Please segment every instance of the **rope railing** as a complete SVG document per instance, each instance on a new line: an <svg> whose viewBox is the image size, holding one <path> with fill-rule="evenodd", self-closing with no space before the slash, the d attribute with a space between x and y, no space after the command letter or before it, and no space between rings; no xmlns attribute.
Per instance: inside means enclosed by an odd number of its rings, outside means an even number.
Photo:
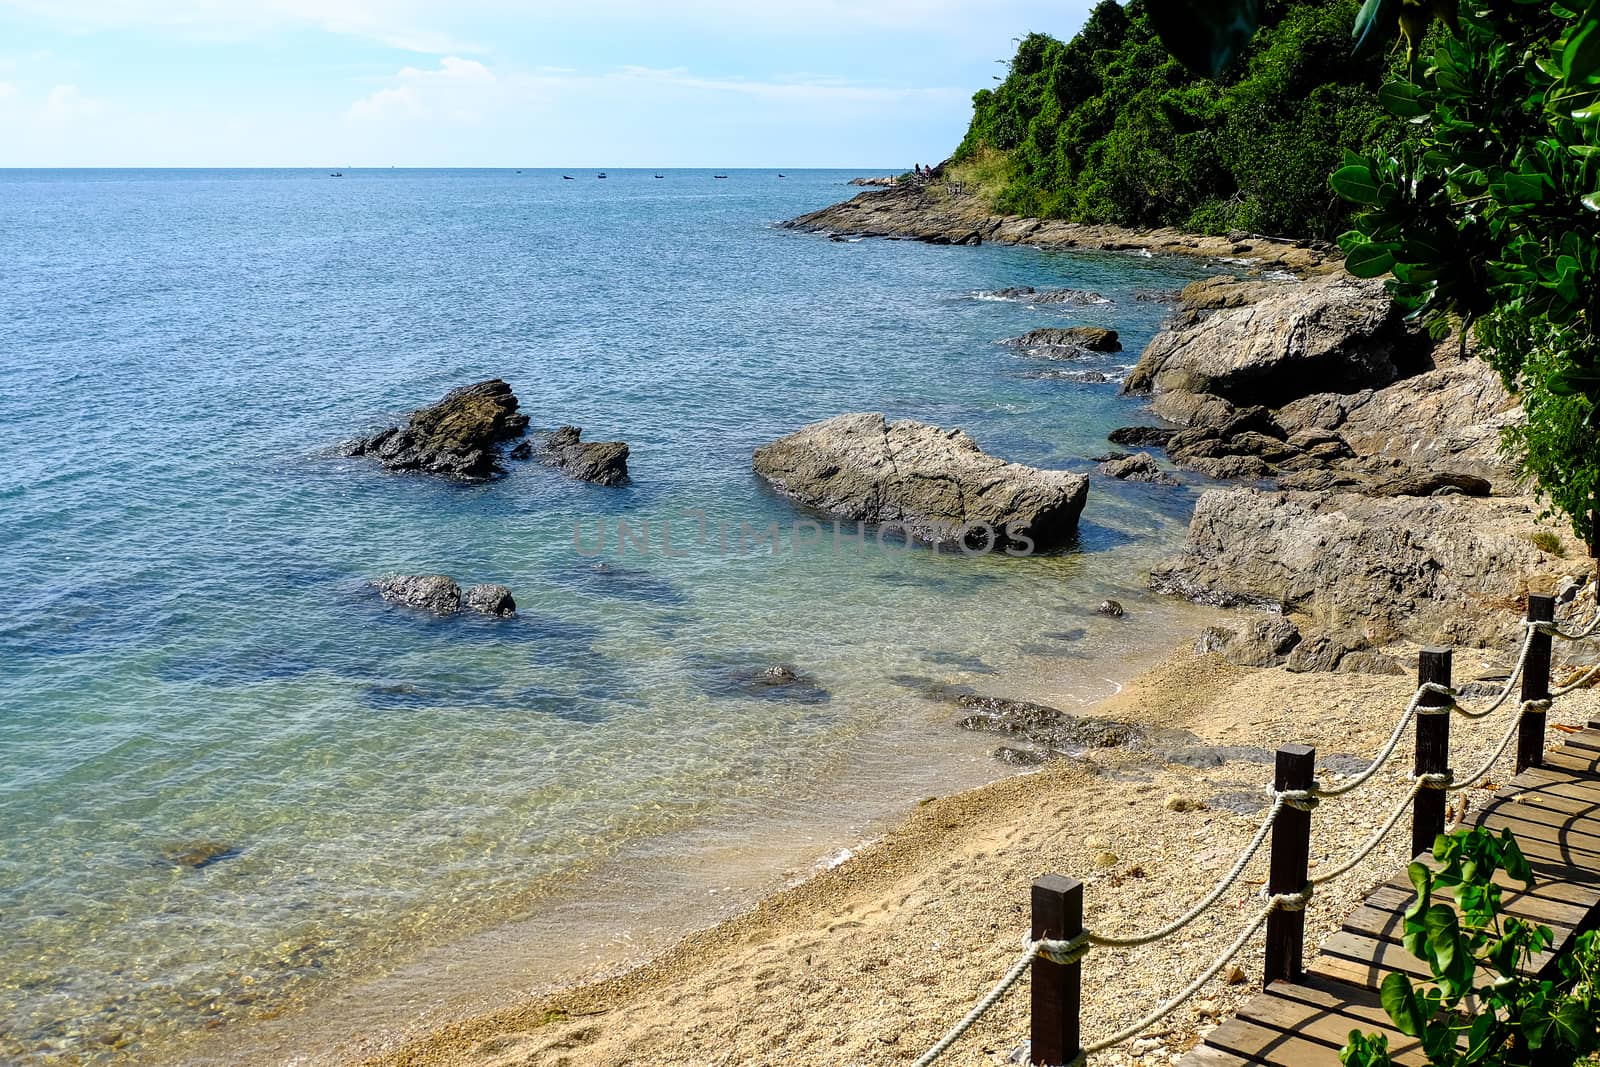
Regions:
<svg viewBox="0 0 1600 1067"><path fill-rule="evenodd" d="M1518 770L1543 763L1544 719L1555 700L1600 678L1600 663L1587 668L1559 688L1551 688L1551 641L1581 641L1600 635L1600 610L1582 630L1564 630L1555 622L1553 597L1530 596L1524 635L1515 663L1499 695L1482 708L1465 707L1450 680L1450 652L1424 649L1417 687L1396 725L1367 767L1337 785L1321 785L1314 779L1315 750L1294 744L1278 751L1278 777L1267 812L1233 864L1206 894L1173 920L1136 935L1102 933L1082 927L1082 884L1052 875L1034 883L1035 932L1023 939L1023 953L983 998L912 1066L929 1067L1034 969L1036 976L1031 1062L1081 1067L1089 1057L1145 1032L1196 995L1266 926L1268 942L1267 979L1299 977L1304 912L1315 890L1352 872L1377 851L1401 823L1408 808L1413 812L1413 848L1420 853L1446 826L1442 796L1472 788L1487 780L1519 736ZM1133 949L1162 941L1200 919L1235 885L1271 837L1273 868L1264 903L1220 954L1188 984L1133 1023L1086 1045L1079 1040L1077 1010L1082 963L1094 949ZM1406 731L1415 722L1418 738L1417 762L1408 787L1383 822L1344 860L1312 877L1309 872L1310 813L1323 801L1346 796L1370 782L1393 757ZM1509 703L1521 682L1521 702L1492 754L1468 776L1457 776L1447 768L1449 718L1459 715L1470 721L1484 720ZM1062 969L1071 988L1070 1016L1042 1029L1038 966ZM1048 930L1047 913L1075 928ZM1449 829L1459 825L1466 811L1464 803ZM1053 906L1041 913L1041 897ZM1060 975L1051 979L1059 992Z"/></svg>

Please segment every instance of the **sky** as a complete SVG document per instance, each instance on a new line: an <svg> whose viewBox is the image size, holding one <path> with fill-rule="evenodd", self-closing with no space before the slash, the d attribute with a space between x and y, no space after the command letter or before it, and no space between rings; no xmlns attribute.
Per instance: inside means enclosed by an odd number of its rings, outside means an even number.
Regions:
<svg viewBox="0 0 1600 1067"><path fill-rule="evenodd" d="M1070 37L1087 17L1088 0L612 0L0 0L0 167L117 166L907 167L940 161L958 143L969 119L971 94L1001 75L1018 36L1036 30Z"/></svg>

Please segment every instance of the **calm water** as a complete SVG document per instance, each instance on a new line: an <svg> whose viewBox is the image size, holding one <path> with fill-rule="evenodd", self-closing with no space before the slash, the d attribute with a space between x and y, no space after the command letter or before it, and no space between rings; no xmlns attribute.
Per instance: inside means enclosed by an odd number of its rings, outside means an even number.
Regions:
<svg viewBox="0 0 1600 1067"><path fill-rule="evenodd" d="M324 991L502 921L536 918L560 885L623 853L670 864L799 825L891 814L928 789L972 783L1000 772L926 688L947 681L991 691L1050 664L1056 690L1090 699L1170 633L1162 608L1141 594L1142 572L1180 537L1190 494L1095 481L1077 550L1027 561L911 552L739 552L738 524L790 526L797 514L751 475L751 448L821 416L866 409L967 429L987 450L1034 465L1088 468L1108 429L1136 415L1115 388L1040 375L1059 368L992 343L1040 324L1102 323L1121 330L1128 353L1074 366L1114 371L1134 358L1166 310L1132 295L1210 273L1198 264L1121 256L826 240L771 225L848 194L842 173L614 173L504 172L0 172L0 419L9 447L0 480L0 1061L44 1064L155 1059L199 1032L279 1014ZM335 453L337 443L462 384L495 375L511 381L537 428L576 422L592 438L629 440L634 485L618 491L577 484L534 464L481 488L389 475ZM510 585L523 611L516 621L427 620L380 605L368 583L389 572L433 572ZM1112 304L1041 309L973 294L1017 284L1094 288ZM803 699L765 699L739 686L739 671L790 661L816 680ZM615 524L671 521L681 557L618 550ZM200 870L171 864L163 853L200 844L227 851ZM1087 611L1109 592L1134 609L1120 624ZM609 573L574 546L575 523L587 551L604 525Z"/></svg>

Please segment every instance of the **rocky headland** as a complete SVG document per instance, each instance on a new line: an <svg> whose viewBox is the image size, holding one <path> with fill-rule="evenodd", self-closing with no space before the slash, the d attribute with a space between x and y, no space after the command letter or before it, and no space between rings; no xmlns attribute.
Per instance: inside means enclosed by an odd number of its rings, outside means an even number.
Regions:
<svg viewBox="0 0 1600 1067"><path fill-rule="evenodd" d="M1140 251L1211 258L1243 258L1260 267L1305 273L1338 265L1339 253L1322 245L1240 233L1223 236L1200 236L1166 228L1142 230L996 214L973 192L947 178L942 165L927 180L896 182L882 188L871 188L851 199L801 216L784 224L789 228L844 237L861 236L916 240L935 244L976 245L988 242L1028 245L1048 250L1080 248L1113 251Z"/></svg>

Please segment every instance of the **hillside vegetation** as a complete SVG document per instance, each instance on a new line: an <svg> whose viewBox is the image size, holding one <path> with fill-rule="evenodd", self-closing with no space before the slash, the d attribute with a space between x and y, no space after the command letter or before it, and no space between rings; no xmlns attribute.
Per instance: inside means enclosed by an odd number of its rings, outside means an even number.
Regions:
<svg viewBox="0 0 1600 1067"><path fill-rule="evenodd" d="M1001 85L975 94L973 123L953 158L954 175L981 192L998 212L1137 226L1171 225L1197 232L1221 233L1234 228L1263 233L1330 238L1348 227L1349 207L1332 192L1327 179L1348 150L1393 144L1406 136L1407 127L1379 105L1376 92L1394 58L1352 59L1350 35L1358 0L1269 1L1264 26L1247 53L1217 82L1195 77L1174 60L1153 33L1142 0L1125 5L1102 0L1070 43L1036 32L1023 38Z"/></svg>

